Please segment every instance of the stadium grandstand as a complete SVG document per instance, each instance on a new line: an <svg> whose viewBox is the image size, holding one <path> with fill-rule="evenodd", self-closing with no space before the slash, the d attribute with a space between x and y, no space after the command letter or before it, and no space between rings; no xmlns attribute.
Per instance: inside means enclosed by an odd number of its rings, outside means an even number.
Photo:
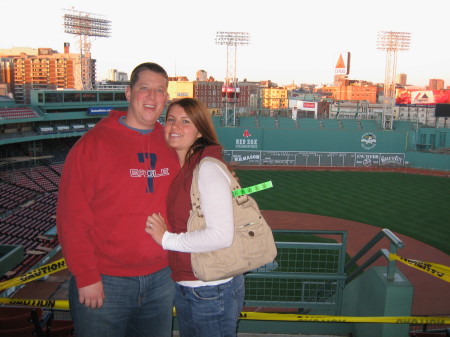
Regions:
<svg viewBox="0 0 450 337"><path fill-rule="evenodd" d="M432 336L423 334L423 325L436 325L436 333L449 332L450 323L443 320L434 322L424 317L420 332L412 332L408 319L402 325L383 321L379 324L340 320L335 316L410 316L413 286L387 257L403 247L403 242L389 230L380 231L365 247L348 257L346 230L276 230L279 254L273 264L267 265L246 275L246 308L249 318L243 317L240 324L240 336L253 336L257 333L297 334L366 337ZM123 91L60 91L45 90L33 92L31 104L17 106L12 100L0 99L0 286L62 258L56 231L55 213L59 182L66 155L78 139L91 128L112 109L124 110L128 107ZM421 127L407 122L395 121L393 130L382 130L376 120L301 118L294 120L286 116L238 116L236 127L224 127L222 116L212 116L224 151L224 158L237 168L259 167L371 171L407 172L446 176L450 176L450 156L446 153L450 146L450 128ZM0 288L2 299L37 299L42 301L33 303L20 307L0 306L0 336L71 336L72 330L68 308L58 308L54 301L66 299L68 272L64 269L41 280ZM356 260L381 240L385 238L388 242L379 255L387 261L384 266L371 268L364 272L357 269ZM307 315L326 315L334 317L320 322L313 318L307 321L298 318ZM295 314L297 319L278 321L269 314ZM302 241L305 236L318 236L332 239L314 243ZM267 313L259 318L251 320L251 313ZM378 300L370 297L370 292L379 296ZM366 308L374 306L377 314Z"/></svg>

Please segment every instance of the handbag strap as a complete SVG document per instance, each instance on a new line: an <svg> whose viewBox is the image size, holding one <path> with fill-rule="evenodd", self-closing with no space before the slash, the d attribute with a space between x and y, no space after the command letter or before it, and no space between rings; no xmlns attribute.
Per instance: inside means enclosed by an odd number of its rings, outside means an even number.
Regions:
<svg viewBox="0 0 450 337"><path fill-rule="evenodd" d="M212 157L204 157L199 163L193 171L193 175L190 194L191 196L191 201L192 211L198 211L199 216L203 216L200 205L200 195L198 187L198 178L199 174L200 166L203 162L208 161L212 162L218 165L226 172L230 180L231 191L242 188L235 178L226 165L221 161ZM241 196L234 197L233 201L240 205L248 201L248 195L239 195Z"/></svg>

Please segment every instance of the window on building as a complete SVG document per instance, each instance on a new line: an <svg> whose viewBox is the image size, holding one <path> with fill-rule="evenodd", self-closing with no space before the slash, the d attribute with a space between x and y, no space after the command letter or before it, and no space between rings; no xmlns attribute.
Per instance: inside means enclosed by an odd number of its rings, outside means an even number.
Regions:
<svg viewBox="0 0 450 337"><path fill-rule="evenodd" d="M105 93L100 92L99 95L99 100L100 102L107 101L113 101L113 95L114 97L113 93L109 92L103 92Z"/></svg>
<svg viewBox="0 0 450 337"><path fill-rule="evenodd" d="M72 93L66 92L64 96L64 102L80 102L80 93Z"/></svg>
<svg viewBox="0 0 450 337"><path fill-rule="evenodd" d="M124 92L120 92L122 93L114 93L114 101L127 101L126 96Z"/></svg>
<svg viewBox="0 0 450 337"><path fill-rule="evenodd" d="M50 103L59 103L63 102L63 94L61 93L45 93L45 102Z"/></svg>
<svg viewBox="0 0 450 337"><path fill-rule="evenodd" d="M92 93L90 92L88 93L82 93L82 101L85 102L95 102L97 101L97 97L96 93Z"/></svg>

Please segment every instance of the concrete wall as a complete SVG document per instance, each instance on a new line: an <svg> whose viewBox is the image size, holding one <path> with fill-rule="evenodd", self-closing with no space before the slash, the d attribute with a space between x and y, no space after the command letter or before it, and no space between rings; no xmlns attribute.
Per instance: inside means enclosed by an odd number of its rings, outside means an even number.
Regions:
<svg viewBox="0 0 450 337"><path fill-rule="evenodd" d="M401 272L397 268L394 280L389 282L386 278L387 267L372 267L347 285L344 290L342 316L384 317L395 316L410 316L411 312L413 293L413 288L411 284ZM401 324L359 323L354 325L355 332L353 336L376 337L409 337L409 324Z"/></svg>

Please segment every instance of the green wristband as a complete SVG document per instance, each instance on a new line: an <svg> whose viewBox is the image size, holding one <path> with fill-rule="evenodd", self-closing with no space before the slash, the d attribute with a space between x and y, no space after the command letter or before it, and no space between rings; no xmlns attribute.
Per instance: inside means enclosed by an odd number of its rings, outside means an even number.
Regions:
<svg viewBox="0 0 450 337"><path fill-rule="evenodd" d="M249 194L263 190L273 187L272 181L269 181L262 183L252 186L232 191L233 198L234 197L240 196L242 195Z"/></svg>

